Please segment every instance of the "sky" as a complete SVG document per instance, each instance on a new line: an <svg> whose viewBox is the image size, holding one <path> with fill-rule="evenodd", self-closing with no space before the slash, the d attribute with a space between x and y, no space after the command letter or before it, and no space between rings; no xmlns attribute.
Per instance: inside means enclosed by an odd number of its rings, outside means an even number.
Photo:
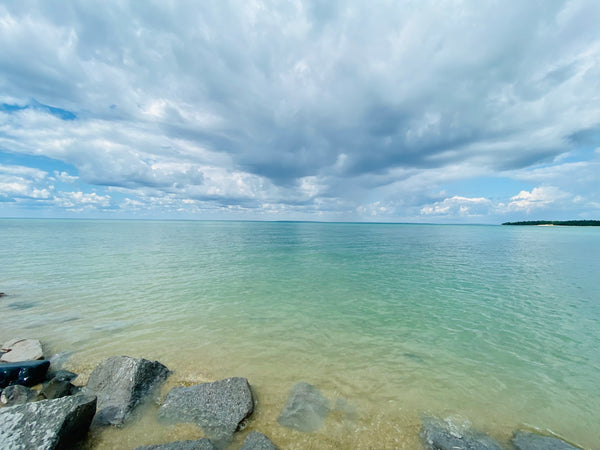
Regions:
<svg viewBox="0 0 600 450"><path fill-rule="evenodd" d="M465 1L456 0L300 1L45 1L11 0L0 3L0 217L287 220L459 223L497 223L516 220L600 219L600 4L597 0Z"/></svg>

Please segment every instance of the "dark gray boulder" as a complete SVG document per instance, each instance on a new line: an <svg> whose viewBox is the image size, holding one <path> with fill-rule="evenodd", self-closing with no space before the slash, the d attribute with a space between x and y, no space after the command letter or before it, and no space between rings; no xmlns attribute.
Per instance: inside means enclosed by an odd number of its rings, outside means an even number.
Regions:
<svg viewBox="0 0 600 450"><path fill-rule="evenodd" d="M50 399L55 399L67 396L72 394L76 388L76 387L67 380L62 380L57 378L53 378L43 386L37 396L39 400Z"/></svg>
<svg viewBox="0 0 600 450"><path fill-rule="evenodd" d="M161 421L168 423L187 422L196 424L202 428L207 437L220 446L230 441L235 431L239 428L242 421L251 415L254 409L254 402L250 386L246 378L234 377L210 383L203 383L189 387L176 387L169 392L158 412L158 416Z"/></svg>
<svg viewBox="0 0 600 450"><path fill-rule="evenodd" d="M252 431L247 435L242 447L241 446L240 450L278 450L278 446L277 448L268 437L263 434L256 431Z"/></svg>
<svg viewBox="0 0 600 450"><path fill-rule="evenodd" d="M26 386L33 386L43 381L45 378L50 362L46 360L41 360L39 361L27 361L11 363L4 363L0 364L0 388L4 388L11 384L18 384Z"/></svg>
<svg viewBox="0 0 600 450"><path fill-rule="evenodd" d="M547 436L525 431L518 431L513 434L512 443L516 450L577 450L580 449L558 438Z"/></svg>
<svg viewBox="0 0 600 450"><path fill-rule="evenodd" d="M133 450L217 450L217 446L216 448L209 439L200 439L198 440L191 440L179 441L170 443L153 445L137 447Z"/></svg>
<svg viewBox="0 0 600 450"><path fill-rule="evenodd" d="M166 379L170 373L168 369L159 362L133 358L126 356L114 356L103 361L96 367L90 376L88 383L83 392L96 395L98 400L96 417L94 419L94 425L122 425L131 415L137 406L150 396L154 395L160 386Z"/></svg>
<svg viewBox="0 0 600 450"><path fill-rule="evenodd" d="M51 380L51 379L55 378L61 381L65 380L68 381L72 381L79 376L75 373L65 370L60 369L55 371L49 372L47 374L47 380ZM51 365L52 367L52 363L51 361Z"/></svg>
<svg viewBox="0 0 600 450"><path fill-rule="evenodd" d="M33 400L36 396L36 392L30 388L20 385L12 385L5 388L2 392L0 396L0 406L8 407L27 403Z"/></svg>
<svg viewBox="0 0 600 450"><path fill-rule="evenodd" d="M89 428L95 412L96 400L94 396L77 395L54 400L47 400L0 409L0 447L6 449L36 449L40 450L72 448L75 443L85 436Z"/></svg>
<svg viewBox="0 0 600 450"><path fill-rule="evenodd" d="M291 390L286 404L277 420L280 425L287 427L296 429L303 432L311 432L315 431L321 427L330 410L329 401L323 397L319 390L314 386L304 382L300 382L293 386Z"/></svg>
<svg viewBox="0 0 600 450"><path fill-rule="evenodd" d="M459 429L448 422L434 417L427 417L422 419L421 441L427 450L503 450L499 443L487 435L468 429Z"/></svg>

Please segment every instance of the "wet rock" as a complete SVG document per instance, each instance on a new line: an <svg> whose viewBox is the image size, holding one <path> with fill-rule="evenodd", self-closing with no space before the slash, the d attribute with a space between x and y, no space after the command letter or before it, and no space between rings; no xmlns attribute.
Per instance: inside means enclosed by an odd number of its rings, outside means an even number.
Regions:
<svg viewBox="0 0 600 450"><path fill-rule="evenodd" d="M300 382L293 386L291 390L286 404L277 420L280 425L306 432L311 432L315 431L321 427L330 410L328 400L324 398L318 389L314 386L304 382Z"/></svg>
<svg viewBox="0 0 600 450"><path fill-rule="evenodd" d="M122 425L131 415L137 406L150 396L154 394L170 373L166 367L157 361L151 361L144 359L138 359L125 356L114 356L103 361L96 367L90 376L88 383L83 392L97 395L97 412L94 421L94 425Z"/></svg>
<svg viewBox="0 0 600 450"><path fill-rule="evenodd" d="M0 441L2 448L11 449L61 449L70 448L86 434L95 412L96 398L92 396L83 396L79 395L53 400L48 400L0 409Z"/></svg>
<svg viewBox="0 0 600 450"><path fill-rule="evenodd" d="M52 372L48 372L47 377L48 380L55 378L61 381L65 380L68 381L73 381L76 377L77 379L78 374L65 370L57 370ZM51 362L51 366L52 368L52 364Z"/></svg>
<svg viewBox="0 0 600 450"><path fill-rule="evenodd" d="M21 385L12 385L5 388L2 392L0 396L0 405L7 407L24 404L29 402L33 400L36 396L36 394L33 390Z"/></svg>
<svg viewBox="0 0 600 450"><path fill-rule="evenodd" d="M0 298L5 296L7 295L3 292L0 292Z"/></svg>
<svg viewBox="0 0 600 450"><path fill-rule="evenodd" d="M427 417L422 419L423 426L421 432L421 439L424 446L427 450L502 450L502 447L493 439L485 434L473 431L469 428L464 426L458 427L449 420L445 421L437 418Z"/></svg>
<svg viewBox="0 0 600 450"><path fill-rule="evenodd" d="M179 441L171 443L152 445L138 447L133 450L217 450L217 446L216 448L209 439L191 440Z"/></svg>
<svg viewBox="0 0 600 450"><path fill-rule="evenodd" d="M37 400L51 399L55 399L64 397L70 395L74 392L75 386L71 384L69 380L63 380L56 378L54 378L45 384L37 396Z"/></svg>
<svg viewBox="0 0 600 450"><path fill-rule="evenodd" d="M21 362L0 364L0 388L4 388L11 384L17 384L27 386L33 386L43 381L46 375L50 362L45 360L40 361L27 361Z"/></svg>
<svg viewBox="0 0 600 450"><path fill-rule="evenodd" d="M240 450L278 450L278 446L277 448L268 437L263 434L256 431L252 431L247 435L242 447L241 446Z"/></svg>
<svg viewBox="0 0 600 450"><path fill-rule="evenodd" d="M4 343L1 349L4 354L0 357L0 361L5 362L15 362L36 360L43 359L43 353L41 344L38 340L30 339L22 339L16 338Z"/></svg>
<svg viewBox="0 0 600 450"><path fill-rule="evenodd" d="M159 419L164 422L169 423L185 422L194 423L201 427L206 435L219 446L230 441L234 433L240 426L241 422L252 414L254 407L254 403L250 386L246 378L234 377L211 383L203 383L189 387L176 387L169 392L158 412Z"/></svg>
<svg viewBox="0 0 600 450"><path fill-rule="evenodd" d="M558 438L538 434L524 431L516 431L512 439L512 444L516 450L577 450L580 449Z"/></svg>

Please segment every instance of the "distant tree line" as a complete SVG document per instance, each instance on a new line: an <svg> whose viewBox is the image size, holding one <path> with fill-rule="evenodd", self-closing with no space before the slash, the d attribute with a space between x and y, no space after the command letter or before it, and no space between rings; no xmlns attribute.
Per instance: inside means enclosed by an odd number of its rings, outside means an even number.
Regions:
<svg viewBox="0 0 600 450"><path fill-rule="evenodd" d="M507 222L501 224L504 225L548 225L571 226L600 226L600 220L579 220L557 221L548 221L539 220L535 221L529 221Z"/></svg>

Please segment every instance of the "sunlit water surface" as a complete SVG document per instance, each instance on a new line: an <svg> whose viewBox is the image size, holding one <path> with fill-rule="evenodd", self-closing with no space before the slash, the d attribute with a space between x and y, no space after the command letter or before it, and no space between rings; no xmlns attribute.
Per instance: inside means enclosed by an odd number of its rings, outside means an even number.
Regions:
<svg viewBox="0 0 600 450"><path fill-rule="evenodd" d="M0 299L2 311L1 341L17 336L39 338L49 353L73 352L65 367L82 374L80 384L103 357L120 354L159 360L175 372L162 391L163 396L171 387L235 376L247 376L257 396L257 410L238 441L250 430L260 430L283 448L419 448L420 416L427 413L469 423L506 443L514 429L526 427L554 433L587 448L600 448L600 382L600 232L598 228L227 222L0 220L0 291L10 294ZM149 406L144 416L125 428L93 432L85 447L97 449L122 448L203 436L192 424L168 427L156 423L156 407ZM291 386L301 380L316 385L335 408L318 432L307 434L283 428L276 421Z"/></svg>

